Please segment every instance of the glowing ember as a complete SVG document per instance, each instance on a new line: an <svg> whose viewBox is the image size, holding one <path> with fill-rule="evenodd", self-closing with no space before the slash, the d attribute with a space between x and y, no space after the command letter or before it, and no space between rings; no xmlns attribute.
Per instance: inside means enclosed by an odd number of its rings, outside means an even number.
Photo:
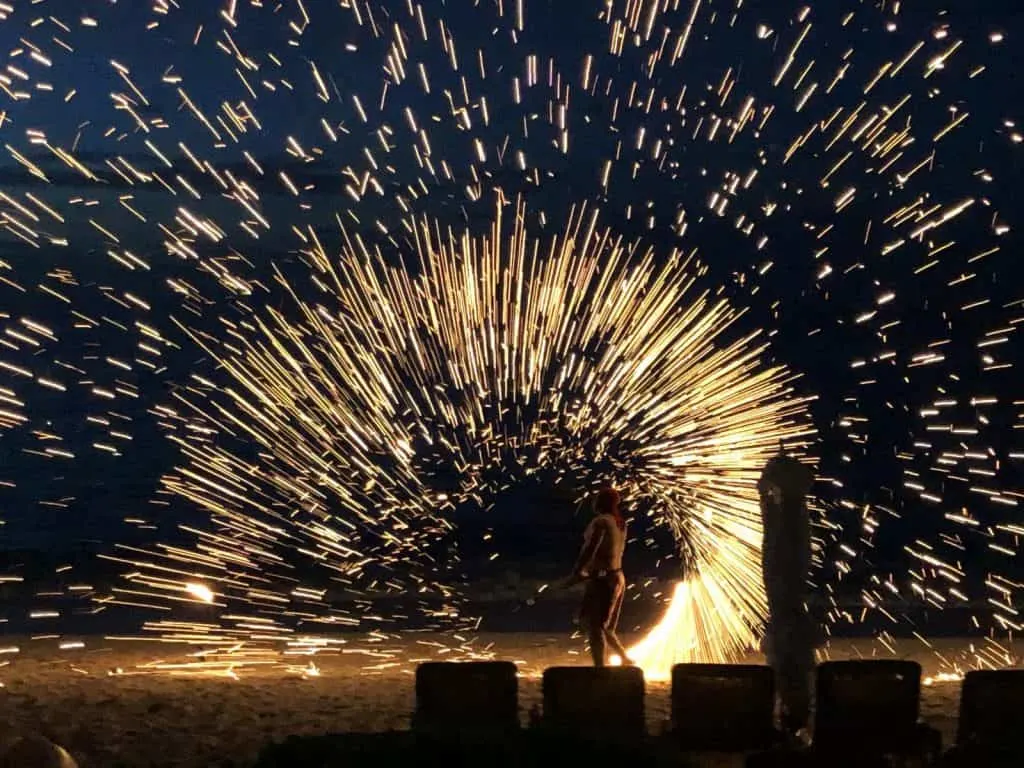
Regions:
<svg viewBox="0 0 1024 768"><path fill-rule="evenodd" d="M185 587L185 591L189 594L195 597L201 601L210 604L214 603L214 594L209 588L204 585L195 583L186 583Z"/></svg>

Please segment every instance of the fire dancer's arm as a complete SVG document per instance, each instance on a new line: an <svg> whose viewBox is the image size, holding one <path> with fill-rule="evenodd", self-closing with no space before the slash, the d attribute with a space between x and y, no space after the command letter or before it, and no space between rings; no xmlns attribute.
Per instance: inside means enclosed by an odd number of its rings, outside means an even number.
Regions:
<svg viewBox="0 0 1024 768"><path fill-rule="evenodd" d="M600 524L599 519L595 519L589 524L585 534L585 541L573 569L573 576L577 579L586 578L587 574L587 569L591 563L602 541L605 534L603 528Z"/></svg>

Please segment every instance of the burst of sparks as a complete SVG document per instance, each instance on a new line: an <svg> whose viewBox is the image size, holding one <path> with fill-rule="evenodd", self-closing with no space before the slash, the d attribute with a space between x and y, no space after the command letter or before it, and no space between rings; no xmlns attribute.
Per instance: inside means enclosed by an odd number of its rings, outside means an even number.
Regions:
<svg viewBox="0 0 1024 768"><path fill-rule="evenodd" d="M897 3L839 11L796 4L760 17L742 4L616 0L552 18L525 0L434 7L407 2L180 7L160 0L147 8L122 2L74 20L44 13L45 3L0 9L2 23L20 31L0 80L8 181L0 195L0 224L10 251L1 261L0 429L23 458L58 467L38 505L60 515L83 505L62 467L147 451L155 424L181 453L149 509L130 507L123 517L150 541L123 545L109 558L127 568L127 580L108 593L61 579L63 593L159 612L147 629L165 641L205 644L237 660L216 668L230 675L245 663L243 642L318 647L296 627L399 627L404 617L376 615L372 597L413 590L437 625L474 629L435 547L451 535L449 510L489 500L527 471L616 480L669 526L697 571L675 589L663 623L636 649L660 673L671 660L728 656L750 640L762 608L757 573L756 467L779 441L808 434L788 370L831 369L814 418L831 446L821 457L818 582L832 626L863 621L869 613L895 625L908 604L967 607L977 629L1019 630L1017 574L1021 404L1010 386L1022 303L1015 282L1000 278L1011 229L1000 172L1023 139L1014 116L993 113L976 93L1013 35L998 28L960 33L955 18L905 19ZM333 609L328 589L305 582L298 561L321 565L357 608ZM557 22L586 43L570 53L545 49L545 31ZM487 238L455 234L441 220L490 221L497 196L499 216ZM138 62L123 58L117 42L132 25L152 43ZM773 342L725 331L743 306ZM455 466L460 482L445 494L430 487L430 467ZM177 520L192 544L156 543ZM980 665L1003 657L994 640L972 652ZM181 498L210 514L209 525L181 515ZM595 200L614 236L599 229L584 205ZM544 239L531 230L569 220L561 236ZM13 494L27 492L13 469L0 483ZM32 609L32 622L59 619L60 611ZM319 37L328 31L346 42L326 50ZM695 278L724 290L695 296ZM639 235L671 246L628 246ZM501 213L519 195L531 204Z"/></svg>
<svg viewBox="0 0 1024 768"><path fill-rule="evenodd" d="M758 471L783 441L793 445L811 434L804 415L805 399L793 396L785 369L762 365L757 333L725 342L725 332L738 316L724 300L694 289L694 278L678 252L658 266L652 250L638 258L584 214L571 220L565 232L542 246L525 235L526 210L519 206L509 227L498 217L489 238L444 235L424 224L417 234L419 270L415 274L363 249L344 252L338 261L316 253L326 296L299 305L292 322L280 311L259 311L220 344L195 336L228 375L228 385L216 388L197 380L178 418L182 431L205 436L201 443L183 441L190 463L165 481L170 489L210 511L213 529L201 535L205 584L213 583L238 636L282 639L293 628L266 617L254 628L253 609L275 608L281 615L343 621L316 590L291 585L274 549L283 540L337 572L335 580L355 588L369 580L363 568L392 564L391 584L448 600L453 590L431 561L446 527L446 510L500 493L502 487L534 472L614 482L668 526L690 555L703 584L701 621L699 658L716 658L748 643L763 615L759 559L760 531L756 492ZM174 551L152 549L133 561L131 600L165 601L178 592ZM459 487L439 498L429 481L437 462L459 469ZM240 435L260 453L258 465L250 465L233 439ZM185 589L211 604L214 592L189 587ZM292 499L288 509L268 503L270 498Z"/></svg>

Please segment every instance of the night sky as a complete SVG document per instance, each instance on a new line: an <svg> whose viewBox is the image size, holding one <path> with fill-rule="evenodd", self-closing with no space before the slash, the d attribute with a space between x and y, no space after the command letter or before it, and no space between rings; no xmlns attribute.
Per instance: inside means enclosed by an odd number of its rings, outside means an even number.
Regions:
<svg viewBox="0 0 1024 768"><path fill-rule="evenodd" d="M772 84L779 64L800 32L799 3L747 2L734 25L732 3L702 8L684 59L651 80L659 93L675 95L686 85L688 112L615 108L644 68L651 46L608 54L609 26L588 1L588 12L567 13L569 3L526 0L525 29L514 34L510 8L501 19L492 1L424 3L456 40L475 106L472 132L453 117L444 92L462 88L436 38L410 57L431 74L431 93L423 93L414 64L378 110L395 20L409 21L405 1L374 3L377 40L353 13L306 0L311 21L299 39L287 26L304 12L297 2L237 3L233 25L220 16L227 3L196 0L157 14L148 2L20 2L0 27L13 66L54 87L3 103L0 191L21 202L30 193L61 212L62 223L42 214L34 238L9 222L2 228L1 324L16 331L25 316L46 325L57 337L33 346L7 334L0 361L68 384L57 392L5 368L0 379L24 404L25 424L0 427L2 547L52 551L184 538L177 525L201 525L207 514L159 489L182 459L154 410L188 389L191 373L219 382L224 373L174 323L216 334L235 303L207 263L241 266L270 286L248 303L292 311L272 275L309 272L293 227L315 230L329 254L342 248L335 215L392 261L419 270L395 196L403 195L412 213L483 233L490 226L496 188L527 201L531 233L558 231L573 204L598 205L605 227L654 248L663 260L673 248L698 249L702 285L749 309L729 337L763 328L770 336L769 358L800 375L796 390L818 398L810 409L820 436L811 451L820 459L817 511L826 514L824 584L842 581L831 568L843 542L859 546L846 581L856 586L874 572L902 579L923 565L906 548L935 547L978 581L989 572L1017 573L1014 524L1022 503L1020 383L1021 344L1015 332L1024 318L1017 221L1021 153L1013 138L1020 116L1020 12L1012 2L953 0L941 14L933 2L860 4L817 3L800 55L800 68L820 59L806 80L821 82L804 110L794 110L794 73L782 87ZM485 523L469 508L454 513L468 528L493 531L504 562L541 572L572 556L582 524L572 487L540 478L500 493ZM839 108L894 106L909 92L913 98L895 120L915 136L898 168L913 167L956 110L970 116L936 144L935 158L903 183L870 152L854 152L823 188L820 181L854 144L825 147L820 126ZM562 152L548 116L550 89L525 89L519 105L507 83L528 52L554 62L572 83L570 151ZM701 115L733 115L741 98L722 109L708 103L730 67L736 92L779 107L759 135L745 130L733 142L692 139ZM220 142L191 114L179 88L208 115L247 98L231 47L260 54L248 77L260 124ZM236 225L238 208L181 148L252 185L270 228L255 241ZM171 252L157 221L171 222L179 204L219 223L227 235L217 244L197 237L193 257ZM922 210L976 199L970 210L915 240L887 218L919 197ZM392 153L378 153L380 186L353 202L344 168L363 169L381 123L396 126ZM109 361L135 358L142 317L169 340L158 367L118 371ZM429 131L430 145L452 170L451 180L423 172L410 149L409 112ZM642 126L652 136L678 138L668 153L675 168L646 159L633 176L631 143ZM709 194L756 166L760 176L723 217L708 209ZM898 60L920 40L927 46L899 77L883 77L866 97L863 83L888 60ZM671 546L662 530L659 547L632 554L633 571L663 574ZM943 417L979 430L963 437L930 429L924 410L945 399ZM88 181L38 144L38 130L103 179ZM614 91L586 94L578 85L588 53L597 72L616 83ZM943 461L949 450L985 453L976 475ZM924 79L926 61L963 39L946 69ZM527 174L499 151L509 136L530 155ZM160 171L179 193L134 178L117 156L141 172ZM599 171L625 136L625 155L605 188ZM492 545L470 544L463 555L485 574ZM28 66L26 39L52 58L52 67ZM141 104L110 61L126 67L149 103ZM131 269L108 253L128 249L149 265ZM851 75L823 93L847 50ZM978 524L970 532L947 521L965 507ZM943 360L915 366L914 358L940 342ZM786 161L791 143L818 121L820 130ZM859 530L866 507L884 521L876 533ZM201 300L168 289L168 280L188 280ZM657 22L682 29L691 4ZM474 73L476 49L486 51L487 80ZM94 394L118 381L124 386L108 404ZM37 163L49 181L34 177L13 153ZM165 168L145 142L156 142L175 168ZM757 225L749 236L736 223L739 210ZM942 500L931 503L906 483L919 483ZM836 199L856 186L855 200L837 212ZM275 178L282 171L302 193L294 196ZM638 535L646 536L645 510L635 505ZM74 459L42 454L57 441ZM68 303L37 287L63 285ZM474 139L487 146L487 163L476 162ZM321 120L336 128L340 142L326 141ZM679 209L686 210L686 233L673 226ZM478 96L487 95L488 126L481 119ZM328 95L324 101L309 62L314 62ZM8 67L8 89L24 87ZM353 94L372 115L361 121ZM287 153L292 136L307 154ZM111 95L125 94L134 116ZM189 199L178 176L203 200ZM894 350L896 363L872 358ZM146 303L141 315L126 293ZM1006 337L990 350L978 342ZM121 456L94 447L114 444ZM758 40L758 23L773 33Z"/></svg>

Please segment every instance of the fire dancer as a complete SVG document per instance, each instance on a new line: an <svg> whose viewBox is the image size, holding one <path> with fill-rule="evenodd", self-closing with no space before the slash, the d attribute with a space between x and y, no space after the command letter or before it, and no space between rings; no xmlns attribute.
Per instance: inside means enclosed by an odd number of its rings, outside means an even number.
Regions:
<svg viewBox="0 0 1024 768"><path fill-rule="evenodd" d="M606 649L610 649L619 656L623 664L631 664L625 649L617 636L616 630L624 597L625 585L622 562L626 538L626 523L620 511L620 494L609 486L600 490L594 502L595 516L586 529L583 546L573 571L573 579L586 581L580 617L588 635L592 659L596 667L607 666Z"/></svg>

